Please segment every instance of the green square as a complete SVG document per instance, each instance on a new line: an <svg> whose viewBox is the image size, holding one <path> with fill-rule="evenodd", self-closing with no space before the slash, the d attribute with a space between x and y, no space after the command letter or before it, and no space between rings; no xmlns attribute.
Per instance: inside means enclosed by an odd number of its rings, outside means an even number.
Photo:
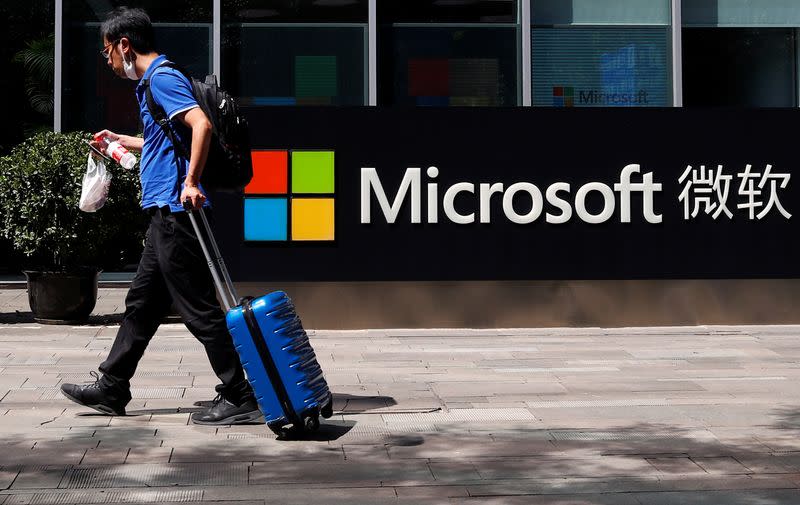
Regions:
<svg viewBox="0 0 800 505"><path fill-rule="evenodd" d="M572 87L569 87L565 88L565 96L569 97L573 97L574 95L574 88Z"/></svg>
<svg viewBox="0 0 800 505"><path fill-rule="evenodd" d="M300 98L304 98L333 97L338 95L337 86L337 56L295 56L295 97Z"/></svg>
<svg viewBox="0 0 800 505"><path fill-rule="evenodd" d="M293 193L314 194L331 194L335 192L334 151L292 151L291 171L292 175L292 185L291 189Z"/></svg>

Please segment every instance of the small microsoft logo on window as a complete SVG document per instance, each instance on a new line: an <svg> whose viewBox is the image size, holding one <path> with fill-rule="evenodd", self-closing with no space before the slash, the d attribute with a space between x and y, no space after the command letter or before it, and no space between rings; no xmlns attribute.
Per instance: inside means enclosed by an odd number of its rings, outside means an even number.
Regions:
<svg viewBox="0 0 800 505"><path fill-rule="evenodd" d="M574 87L564 87L558 86L553 88L553 107L574 107Z"/></svg>
<svg viewBox="0 0 800 505"><path fill-rule="evenodd" d="M286 242L333 241L335 237L335 185L334 150L254 150L252 154L253 166L253 179L245 189L244 214L245 241L279 241Z"/></svg>

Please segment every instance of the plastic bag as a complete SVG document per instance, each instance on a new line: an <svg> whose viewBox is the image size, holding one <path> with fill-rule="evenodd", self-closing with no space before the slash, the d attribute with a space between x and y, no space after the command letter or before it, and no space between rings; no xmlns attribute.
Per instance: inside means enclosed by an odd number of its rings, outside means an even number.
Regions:
<svg viewBox="0 0 800 505"><path fill-rule="evenodd" d="M87 163L87 170L82 183L82 190L79 204L79 208L85 212L94 212L101 208L105 203L107 198L112 176L107 170L104 160L90 154Z"/></svg>

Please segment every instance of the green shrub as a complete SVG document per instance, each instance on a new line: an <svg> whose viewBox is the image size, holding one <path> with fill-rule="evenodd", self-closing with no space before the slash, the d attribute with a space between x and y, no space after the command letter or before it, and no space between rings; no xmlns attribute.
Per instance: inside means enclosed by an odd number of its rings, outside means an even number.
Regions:
<svg viewBox="0 0 800 505"><path fill-rule="evenodd" d="M82 181L86 168L89 149L84 141L92 137L87 133L69 133L41 132L13 148L10 154L0 160L0 235L10 240L14 248L25 256L29 265L49 269L68 269L80 266L98 266L105 269L118 268L127 262L136 260L141 252L146 219L139 208L140 190L137 170L128 171L115 164L108 167L113 176L107 202L97 213L85 213L78 208Z"/></svg>

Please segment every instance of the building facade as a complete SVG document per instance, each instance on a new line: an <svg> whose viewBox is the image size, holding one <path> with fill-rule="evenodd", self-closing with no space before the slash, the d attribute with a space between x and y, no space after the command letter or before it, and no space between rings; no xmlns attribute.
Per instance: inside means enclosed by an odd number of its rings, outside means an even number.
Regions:
<svg viewBox="0 0 800 505"><path fill-rule="evenodd" d="M799 3L791 0L299 0L188 0L172 2L124 2L146 8L155 24L159 50L197 75L214 73L251 118L256 177L244 195L219 195L220 241L236 281L246 293L278 287L290 290L314 327L604 325L769 322L797 322L792 307L800 291L792 259L799 250L793 231L795 157L788 136L800 95L798 55ZM56 129L138 131L133 83L117 79L97 56L99 24L116 2L100 0L57 0Z"/></svg>

